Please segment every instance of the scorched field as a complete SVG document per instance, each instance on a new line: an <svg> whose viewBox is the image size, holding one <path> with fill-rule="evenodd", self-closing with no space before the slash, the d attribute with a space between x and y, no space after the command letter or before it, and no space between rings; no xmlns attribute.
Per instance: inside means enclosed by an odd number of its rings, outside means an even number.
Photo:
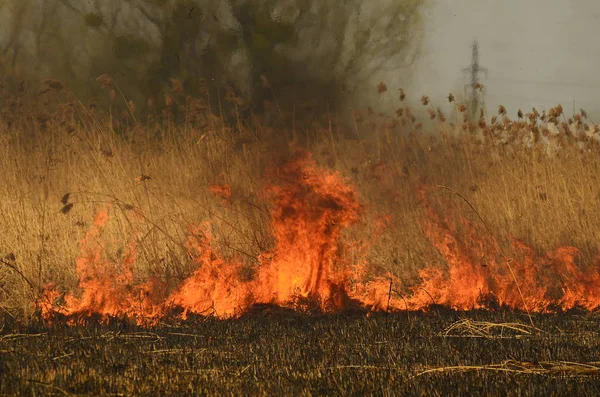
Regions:
<svg viewBox="0 0 600 397"><path fill-rule="evenodd" d="M474 121L457 102L451 115L445 115L425 96L420 109L412 109L380 84L377 90L398 106L392 115L378 114L370 108L345 116L294 108L291 113L272 105L270 117L261 118L237 106L242 102L230 88L216 110L213 99L189 97L175 80L162 108L137 109L132 101L116 99L114 80L104 74L97 80L112 94L106 107L81 102L55 81L47 81L41 105L27 110L16 97L4 93L0 136L0 325L0 394L19 395L341 394L488 395L597 395L600 367L597 309L600 305L600 204L598 128L583 110L567 117L560 105L547 111L516 112L513 120L503 107Z"/></svg>

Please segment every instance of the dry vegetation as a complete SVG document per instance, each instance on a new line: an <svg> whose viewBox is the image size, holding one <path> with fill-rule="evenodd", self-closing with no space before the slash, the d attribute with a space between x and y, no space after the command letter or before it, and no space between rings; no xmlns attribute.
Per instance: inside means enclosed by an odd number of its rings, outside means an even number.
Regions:
<svg viewBox="0 0 600 397"><path fill-rule="evenodd" d="M0 394L33 395L38 392L61 395L79 394L130 395L197 393L220 394L256 394L309 393L446 395L451 392L507 395L598 394L597 315L527 316L507 311L459 313L435 306L425 313L336 315L305 317L280 308L258 307L241 319L224 321L195 317L185 322L169 317L151 329L140 329L127 322L71 328L59 322L49 327L40 324L33 302L50 282L63 291L77 289L76 260L79 242L89 229L96 210L110 207L110 222L104 233L106 256L120 258L133 236L137 242L136 279L161 278L172 289L193 272L195 265L184 244L191 224L209 223L219 253L245 262L246 276L252 279L258 256L275 244L269 222L271 201L268 186L278 166L300 147L312 152L319 164L339 171L360 194L363 220L346 231L346 239L367 242L371 273L391 272L410 285L423 267L448 265L423 231L427 211L419 192L427 185L430 204L470 240L465 219L476 222L482 235L492 234L507 256L512 256L510 240L515 237L542 253L570 244L581 249L580 266L593 266L598 249L600 186L597 182L600 159L596 128L583 111L567 119L559 105L546 114L518 112L511 121L504 108L471 122L466 107L449 98L455 110L444 116L427 97L421 97L422 110L408 108L403 90L395 97L383 83L376 88L397 110L391 115L377 114L369 108L348 118L312 114L308 107L287 112L271 101L261 119L248 112L247 103L229 88L217 95L206 90L202 98L190 98L176 80L161 106L149 102L146 113L136 108L107 75L97 79L107 91L106 105L83 104L56 81L47 81L37 104L25 105L22 96L3 92L0 144Z"/></svg>
<svg viewBox="0 0 600 397"><path fill-rule="evenodd" d="M111 228L105 231L108 255L119 255L135 231L138 241L137 279L159 276L174 287L194 269L183 243L190 224L209 222L221 252L247 262L249 278L258 255L274 243L269 230L269 196L265 188L273 168L299 147L309 149L320 164L339 171L359 191L364 210L362 222L348 231L349 238L372 238L370 261L373 271L385 269L410 281L423 266L444 266L444 260L423 234L424 211L416 191L422 186L433 186L431 200L448 219L477 219L473 210L447 187L463 196L476 209L501 245L514 236L542 253L569 244L581 249L583 266L591 262L598 249L600 224L598 171L600 160L595 128L583 111L567 119L559 105L543 115L534 110L510 120L503 107L492 117L485 115L475 122L468 121L464 105L454 103L453 114L443 115L427 97L420 98L429 120L421 124L406 103L403 90L397 98L381 83L377 90L398 108L393 115L376 114L370 109L355 113L348 124L330 114L315 116L307 109L281 110L276 101L266 104L266 114L261 120L245 109L245 101L228 88L220 96L219 109L210 109L216 93L204 92L205 97L190 98L175 79L162 107L151 103L143 115L106 74L97 80L108 91L107 105L83 104L56 81L47 81L35 107L27 106L19 95L4 93L0 138L0 310L11 315L33 314L32 303L45 285L51 282L69 290L76 286L75 263L79 240L89 228L95 209L111 206Z"/></svg>

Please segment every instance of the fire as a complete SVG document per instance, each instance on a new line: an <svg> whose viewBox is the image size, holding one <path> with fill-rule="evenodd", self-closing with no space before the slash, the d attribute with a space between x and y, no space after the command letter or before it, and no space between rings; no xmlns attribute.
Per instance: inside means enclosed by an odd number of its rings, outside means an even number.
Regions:
<svg viewBox="0 0 600 397"><path fill-rule="evenodd" d="M325 172L316 168L311 159L302 157L290 163L280 171L278 177L284 182L271 187L270 192L273 197L272 225L277 242L271 259L266 262L259 276L259 284L269 286L263 293L263 300L272 298L279 304L290 300L297 295L314 298L322 303L340 309L345 298L344 286L346 279L346 266L341 257L338 245L343 229L357 221L360 210L356 192L344 183L337 173Z"/></svg>
<svg viewBox="0 0 600 397"><path fill-rule="evenodd" d="M195 250L198 269L169 299L170 304L181 307L187 312L200 314L211 313L221 317L241 314L254 304L271 304L293 308L304 303L313 305L324 311L342 310L353 302L347 290L351 265L343 260L340 250L342 229L358 221L360 210L356 192L344 182L338 174L319 169L309 155L302 154L277 171L275 176L279 183L270 187L269 191L273 204L271 225L277 242L272 251L261 254L256 276L250 281L240 281L241 264L224 262L210 247L210 239L206 232L199 233L200 237L188 241L189 246Z"/></svg>
<svg viewBox="0 0 600 397"><path fill-rule="evenodd" d="M136 258L135 241L131 241L120 262L116 263L107 259L103 255L105 251L101 238L102 232L109 218L107 210L97 212L92 226L83 239L80 246L80 254L76 260L76 268L81 292L80 296L72 292L63 295L64 304L56 305L55 301L61 296L55 289L53 284L47 286L43 296L40 300L43 319L50 320L58 314L66 317L73 322L96 316L102 318L136 318L140 324L157 317L159 313L158 307L154 301L160 290L160 283L153 279L133 289L133 265Z"/></svg>
<svg viewBox="0 0 600 397"><path fill-rule="evenodd" d="M98 212L92 227L82 241L76 263L79 291L60 294L54 285L48 285L43 296L36 303L47 322L63 315L72 324L93 317L104 321L113 318L132 319L142 325L151 325L177 310L185 318L190 314L228 318L242 315L258 304L270 304L299 310L338 311L354 307L369 310L427 310L430 305L437 304L460 310L502 306L512 309L540 312L579 307L592 310L600 306L600 262L586 268L577 263L579 251L572 247L563 247L541 256L521 241L513 239L510 259L500 255L498 243L490 236L481 236L474 224L466 220L448 221L428 202L428 190L424 187L417 192L428 216L423 223L426 236L446 260L447 270L439 266L423 268L419 273L420 281L401 296L402 281L394 276L367 277L368 238L357 258L350 262L344 252L362 246L343 237L344 230L359 221L363 212L357 193L338 173L320 168L309 154L301 153L273 173L271 186L267 190L271 203L271 228L276 241L274 247L258 256L252 277L245 275L242 261L224 259L213 246L208 224L190 226L186 247L196 266L195 272L170 293L160 280L153 279L143 283L136 282L133 275L136 252L135 233L120 261L106 259L101 235L109 219L108 211ZM384 228L391 220L387 217L376 222L378 229ZM210 187L213 193L230 195L228 189Z"/></svg>
<svg viewBox="0 0 600 397"><path fill-rule="evenodd" d="M588 267L577 263L580 253L579 249L572 247L561 247L549 253L540 255L523 242L513 238L510 249L513 256L509 258L502 258L498 244L491 236L482 237L471 222L460 220L464 235L460 236L430 205L427 198L427 189L423 188L419 191L421 200L429 216L426 222L425 233L446 260L449 269L445 272L437 268L427 268L420 271L421 283L413 288L414 294L409 300L412 309L424 309L432 303L443 305L461 310L485 308L494 303L512 309L539 312L546 312L578 308L593 310L600 306L600 260Z"/></svg>
<svg viewBox="0 0 600 397"><path fill-rule="evenodd" d="M230 201L228 201L231 197L232 193L231 186L228 184L211 184L209 187L209 191L218 196L222 198L223 203L227 203Z"/></svg>
<svg viewBox="0 0 600 397"><path fill-rule="evenodd" d="M231 190L231 186L228 184L213 184L209 186L209 191L224 198L230 198L232 193Z"/></svg>
<svg viewBox="0 0 600 397"><path fill-rule="evenodd" d="M205 315L216 315L220 317L232 316L238 314L247 306L246 302L250 297L252 292L250 283L241 282L240 274L241 264L234 262L226 262L214 251L210 243L211 239L210 234L203 227L193 227L187 242L187 246L191 253L198 268L168 299L169 305L184 308L184 318L190 313Z"/></svg>
<svg viewBox="0 0 600 397"><path fill-rule="evenodd" d="M190 227L186 246L198 269L168 296L156 279L138 286L134 281L135 242L131 243L120 263L112 263L102 256L104 250L100 241L100 235L108 219L108 212L100 212L96 217L94 225L81 242L81 251L77 260L80 294L68 293L61 299L53 284L47 287L44 297L37 303L48 322L58 313L74 321L93 316L103 318L133 318L140 324L153 324L174 309L182 309L184 318L190 313L223 317L239 316L255 304L270 304L299 309L307 307L325 312L342 310L353 306L380 309L388 293L387 282L364 282L364 262L350 263L341 254L349 244L343 242L342 231L359 220L361 210L356 191L337 173L319 168L309 154L303 152L274 173L275 183L268 190L272 202L271 225L276 242L275 248L259 255L255 275L250 281L242 277L242 264L235 261L226 261L213 249L207 225Z"/></svg>

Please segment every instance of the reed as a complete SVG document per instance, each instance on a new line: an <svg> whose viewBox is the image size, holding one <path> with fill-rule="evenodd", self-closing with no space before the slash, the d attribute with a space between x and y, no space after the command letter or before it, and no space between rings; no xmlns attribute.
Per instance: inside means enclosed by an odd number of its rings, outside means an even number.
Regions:
<svg viewBox="0 0 600 397"><path fill-rule="evenodd" d="M513 120L503 105L494 116L471 120L464 117L466 106L456 103L457 114L445 116L427 95L418 99L425 111L408 106L404 90L396 99L383 82L376 87L380 95L389 97L398 109L390 114L377 114L371 109L357 109L350 121L339 115L304 114L302 119L276 105L272 114L255 115L244 109L245 102L231 88L217 110L212 108L208 88L204 97L190 97L175 79L162 109L152 105L142 114L107 75L97 78L110 97L108 105L84 104L66 90L59 81L47 80L36 106L26 107L19 96L3 93L0 133L0 310L13 316L32 315L34 301L49 282L63 289L76 288L75 259L81 239L90 227L96 209L110 208L112 222L103 231L106 255L119 257L134 234L138 250L135 278L161 277L172 288L193 272L195 266L185 246L190 224L208 223L218 250L227 258L239 258L251 272L259 255L274 244L269 222L270 201L265 193L266 175L298 147L311 151L319 164L338 171L358 190L363 210L360 222L347 230L344 238L362 240L368 235L369 271L388 271L408 282L415 281L419 270L427 266L445 267L445 260L422 231L426 212L417 193L422 186L445 185L466 198L485 220L495 240L508 247L508 239L516 238L542 254L561 246L579 247L581 265L589 267L600 247L600 201L598 128L583 110L567 118L560 104L547 112L518 110ZM476 220L476 215L450 192L439 190L432 193L429 202L449 219ZM457 101L451 93L447 100Z"/></svg>

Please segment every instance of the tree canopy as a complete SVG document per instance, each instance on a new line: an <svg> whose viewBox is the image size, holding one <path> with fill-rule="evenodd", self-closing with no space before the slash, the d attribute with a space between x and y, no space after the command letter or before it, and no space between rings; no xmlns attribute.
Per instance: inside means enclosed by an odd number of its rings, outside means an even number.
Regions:
<svg viewBox="0 0 600 397"><path fill-rule="evenodd" d="M334 2L310 0L122 0L118 1L96 0L82 2L71 0L0 0L0 70L5 78L16 81L50 78L60 79L75 93L84 97L97 95L96 76L108 73L129 96L138 99L161 98L171 79L181 80L187 92L194 94L201 90L205 81L216 87L232 86L238 94L260 105L264 92L265 79L282 100L293 102L309 100L338 105L342 98L362 97L367 86L372 92L377 81L391 75L407 76L418 54L422 33L420 13L424 0L381 0L370 2L359 0L341 0Z"/></svg>

